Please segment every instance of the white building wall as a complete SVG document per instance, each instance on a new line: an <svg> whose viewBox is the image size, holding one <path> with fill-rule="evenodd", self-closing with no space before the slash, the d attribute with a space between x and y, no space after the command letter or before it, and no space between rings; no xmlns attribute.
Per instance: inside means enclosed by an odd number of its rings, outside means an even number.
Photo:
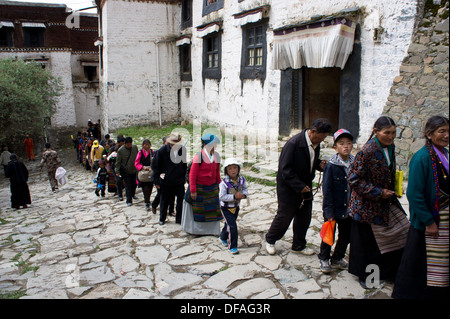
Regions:
<svg viewBox="0 0 450 319"><path fill-rule="evenodd" d="M417 0L363 0L359 1L325 0L248 0L241 2L224 0L224 9L202 17L202 1L194 0L193 17L193 28L182 32L187 33L192 32L192 85L189 98L182 94L182 116L187 119L194 118L227 126L233 126L245 129L251 127L257 129L278 128L279 118L280 71L271 69L272 55L271 45L273 38L273 29L308 21L314 16L334 14L342 10L358 6L362 12L360 17L362 53L360 91L360 109L359 113L360 129L360 141L365 142L370 134L374 122L381 114L387 100L394 77L398 75L401 63L406 54L413 34L417 7ZM270 17L267 35L268 52L266 80L263 87L259 80L246 80L241 90L241 82L239 78L242 40L242 29L232 25L233 14L261 6L266 4L270 5ZM196 36L196 26L212 21L218 17L223 17L222 54L222 77L220 81L206 79L204 87L202 80L202 39ZM380 43L375 43L373 37L375 28L381 26L385 29Z"/></svg>
<svg viewBox="0 0 450 319"><path fill-rule="evenodd" d="M104 118L111 129L126 125L159 122L158 83L156 68L156 41L191 33L192 81L180 83L178 50L172 42L160 44L160 77L162 120L166 121L177 118L179 102L182 118L191 121L196 119L201 121L244 130L271 129L278 131L281 71L272 69L272 54L273 30L311 20L313 16L334 14L342 10L358 6L361 10L360 16L362 56L361 67L359 120L360 124L359 141L364 142L370 134L374 122L381 114L386 103L393 80L398 75L401 63L406 54L414 31L415 17L419 0L246 0L240 3L236 0L224 0L224 8L202 17L202 0L193 0L193 27L180 31L181 9L179 5L170 5L153 2L143 2L116 0L107 0L103 8L104 66L103 88ZM241 60L242 28L233 26L233 15L262 5L270 5L269 23L267 33L268 48L266 78L262 86L261 80L246 80L242 83L239 77ZM203 39L197 36L196 26L219 19L223 19L221 80L202 79L202 57ZM380 42L375 42L373 38L375 28L381 27L385 29ZM177 92L180 88L180 102Z"/></svg>
<svg viewBox="0 0 450 319"><path fill-rule="evenodd" d="M104 110L104 120L108 130L113 130L121 126L126 126L159 122L159 105L161 105L161 116L164 122L178 117L178 102L177 93L180 86L178 53L174 40L179 35L180 13L180 6L148 2L131 2L120 0L107 0L102 10L104 63L103 77L101 78ZM162 100L158 102L158 81ZM159 63L159 68L159 79L157 69ZM159 62L157 58L157 49L159 56Z"/></svg>
<svg viewBox="0 0 450 319"><path fill-rule="evenodd" d="M26 60L28 59L32 60L33 59L39 60L44 59L49 59L45 64L46 67L54 77L60 78L63 86L56 108L56 112L51 119L51 126L54 128L68 127L76 125L76 118L74 102L74 97L72 80L71 61L71 51L44 51L28 52L2 52L1 55L2 58L12 57Z"/></svg>

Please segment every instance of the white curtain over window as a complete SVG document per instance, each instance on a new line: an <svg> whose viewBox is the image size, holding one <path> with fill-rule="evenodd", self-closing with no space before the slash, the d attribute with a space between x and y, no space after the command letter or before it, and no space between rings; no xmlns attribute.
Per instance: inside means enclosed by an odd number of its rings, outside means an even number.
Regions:
<svg viewBox="0 0 450 319"><path fill-rule="evenodd" d="M343 69L350 54L352 53L356 23L352 21L344 18L338 18L331 20L318 22L285 29L274 32L273 51L273 69L278 69L283 70L289 68L298 69L304 66L312 68L339 67Z"/></svg>

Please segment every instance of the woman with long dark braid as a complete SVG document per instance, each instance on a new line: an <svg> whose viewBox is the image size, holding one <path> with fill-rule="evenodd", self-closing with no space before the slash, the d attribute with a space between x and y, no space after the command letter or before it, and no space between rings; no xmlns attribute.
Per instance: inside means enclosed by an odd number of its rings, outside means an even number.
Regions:
<svg viewBox="0 0 450 319"><path fill-rule="evenodd" d="M399 299L418 299L427 298L448 300L449 294L449 188L448 180L449 168L449 154L446 148L449 143L449 119L442 116L433 116L427 121L424 134L426 138L426 144L412 157L409 168L409 174L407 194L410 210L410 227L407 241L395 284L392 297Z"/></svg>

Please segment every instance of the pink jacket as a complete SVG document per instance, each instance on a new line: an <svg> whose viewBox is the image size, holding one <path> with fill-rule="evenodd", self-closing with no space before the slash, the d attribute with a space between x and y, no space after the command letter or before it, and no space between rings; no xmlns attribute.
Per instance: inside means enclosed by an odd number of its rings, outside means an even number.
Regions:
<svg viewBox="0 0 450 319"><path fill-rule="evenodd" d="M192 165L190 170L189 177L190 192L195 194L197 184L210 186L215 183L219 185L221 181L220 172L220 163L218 163L219 160L216 155L215 161L211 163L209 158L204 150L202 150L203 154L202 164L199 164L199 156L197 153L194 157Z"/></svg>

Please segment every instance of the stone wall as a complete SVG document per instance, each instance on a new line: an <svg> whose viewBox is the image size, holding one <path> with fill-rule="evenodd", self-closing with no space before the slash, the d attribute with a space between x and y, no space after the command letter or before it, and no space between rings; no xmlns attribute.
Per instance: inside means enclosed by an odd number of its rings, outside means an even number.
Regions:
<svg viewBox="0 0 450 319"><path fill-rule="evenodd" d="M395 79L383 113L392 117L397 125L397 137L396 141L397 153L397 162L399 169L408 170L408 163L413 154L424 145L423 128L428 118L434 115L449 115L449 0L441 1L441 5L433 5L431 0L426 2L423 17L418 26L416 33L400 68L400 73Z"/></svg>

